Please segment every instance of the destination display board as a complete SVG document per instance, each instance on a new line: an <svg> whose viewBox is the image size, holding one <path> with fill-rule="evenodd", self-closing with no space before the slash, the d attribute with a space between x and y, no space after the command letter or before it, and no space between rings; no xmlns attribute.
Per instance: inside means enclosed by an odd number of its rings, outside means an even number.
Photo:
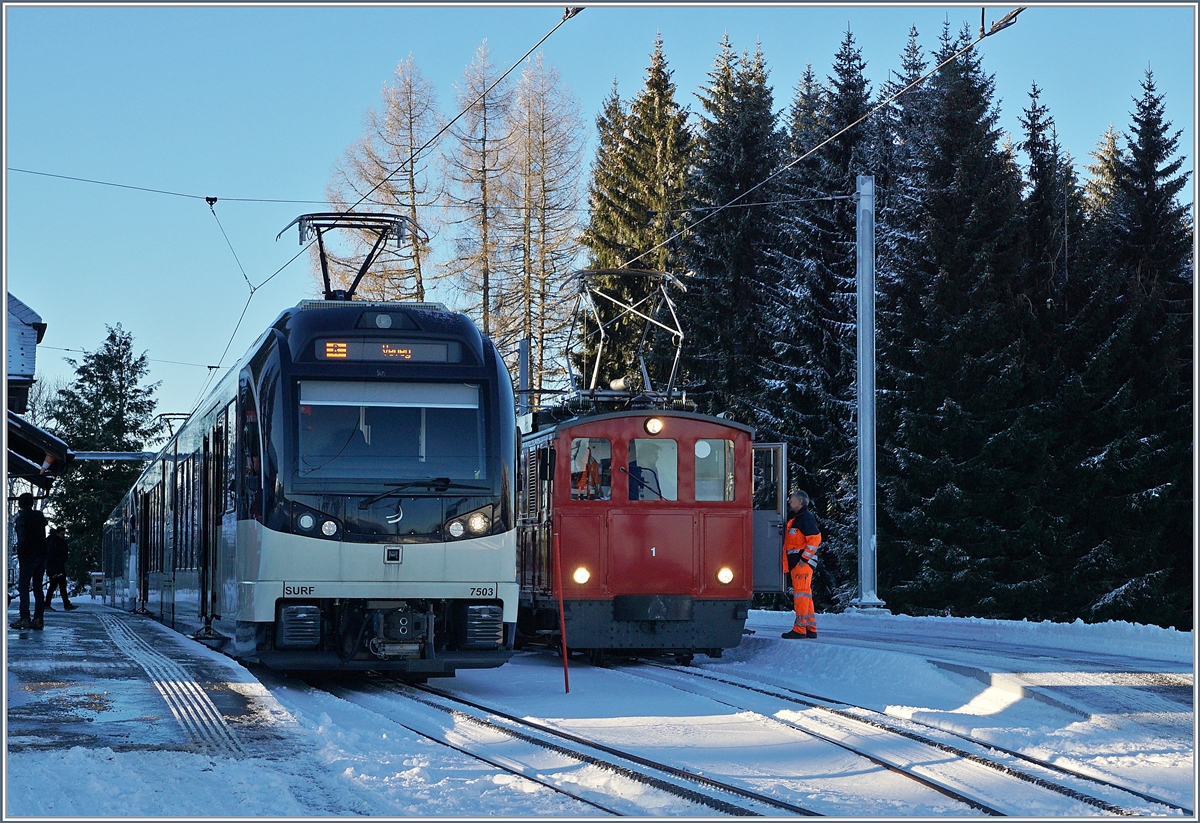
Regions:
<svg viewBox="0 0 1200 823"><path fill-rule="evenodd" d="M462 359L461 343L451 341L410 341L393 339L385 340L342 338L323 338L315 341L315 355L318 360L331 361L452 363L459 363Z"/></svg>

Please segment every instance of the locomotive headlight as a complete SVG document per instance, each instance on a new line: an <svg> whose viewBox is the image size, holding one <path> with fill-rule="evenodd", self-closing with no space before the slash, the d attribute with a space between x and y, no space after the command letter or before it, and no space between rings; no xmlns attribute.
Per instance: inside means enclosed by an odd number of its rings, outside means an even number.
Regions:
<svg viewBox="0 0 1200 823"><path fill-rule="evenodd" d="M727 567L722 567L716 575L719 582L726 585L732 582L734 575L732 570Z"/></svg>
<svg viewBox="0 0 1200 823"><path fill-rule="evenodd" d="M461 537L465 530L464 525L460 520L455 520L450 522L447 529L450 535L455 538Z"/></svg>
<svg viewBox="0 0 1200 823"><path fill-rule="evenodd" d="M309 531L313 529L316 522L314 516L308 513L303 513L297 520L297 524L302 531Z"/></svg>
<svg viewBox="0 0 1200 823"><path fill-rule="evenodd" d="M488 517L480 512L473 512L467 519L467 529L474 534L483 534L487 529L489 525L489 521Z"/></svg>
<svg viewBox="0 0 1200 823"><path fill-rule="evenodd" d="M321 531L325 536L330 537L334 536L338 530L338 526L336 522L332 520L326 520L321 527Z"/></svg>
<svg viewBox="0 0 1200 823"><path fill-rule="evenodd" d="M646 420L644 424L644 428L647 433L652 435L656 435L662 431L664 424L662 419L655 417L651 417Z"/></svg>
<svg viewBox="0 0 1200 823"><path fill-rule="evenodd" d="M573 578L576 583L582 585L587 583L590 578L590 572L584 567L578 567L573 574Z"/></svg>

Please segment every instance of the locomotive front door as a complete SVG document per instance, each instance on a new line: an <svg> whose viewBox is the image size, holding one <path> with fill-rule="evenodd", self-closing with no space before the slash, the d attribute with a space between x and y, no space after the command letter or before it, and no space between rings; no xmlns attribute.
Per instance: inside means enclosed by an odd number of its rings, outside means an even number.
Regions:
<svg viewBox="0 0 1200 823"><path fill-rule="evenodd" d="M609 580L616 583L623 592L634 594L646 593L687 595L692 593L698 583L695 578L694 517L692 512L652 512L623 510L610 513L608 523L609 555Z"/></svg>
<svg viewBox="0 0 1200 823"><path fill-rule="evenodd" d="M783 592L782 551L787 495L787 447L785 443L762 443L753 445L753 579L755 592Z"/></svg>

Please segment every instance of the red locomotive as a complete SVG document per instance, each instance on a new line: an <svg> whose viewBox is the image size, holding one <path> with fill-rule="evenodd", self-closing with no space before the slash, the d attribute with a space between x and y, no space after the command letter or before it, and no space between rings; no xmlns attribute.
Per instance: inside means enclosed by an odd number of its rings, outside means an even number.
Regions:
<svg viewBox="0 0 1200 823"><path fill-rule="evenodd" d="M566 406L523 415L518 512L519 641L544 640L572 651L586 651L593 661L609 655L672 654L685 663L698 651L714 657L740 642L754 591L753 430L732 420L690 412L673 390L674 365L664 391L653 390L643 352L650 334L644 333L633 363L640 365L642 384L638 394L625 390L626 379L613 380L609 390L596 389L599 367L591 369L591 386L575 389ZM580 272L581 316L595 318L598 334L585 344L599 364L606 336L597 305L602 298L668 332L678 348L683 333L657 320L665 307L674 316L666 286L677 282L669 275L645 272ZM613 299L588 283L594 274L651 277L647 297L632 305Z"/></svg>
<svg viewBox="0 0 1200 823"><path fill-rule="evenodd" d="M518 558L521 593L517 631L526 638L557 633L560 579L567 647L601 657L605 652L671 654L688 661L696 651L715 657L740 642L752 595L753 562L751 496L752 431L746 426L726 420L674 410L641 410L576 417L525 437L521 458L524 480L519 497ZM561 575L554 567L555 539L561 559Z"/></svg>

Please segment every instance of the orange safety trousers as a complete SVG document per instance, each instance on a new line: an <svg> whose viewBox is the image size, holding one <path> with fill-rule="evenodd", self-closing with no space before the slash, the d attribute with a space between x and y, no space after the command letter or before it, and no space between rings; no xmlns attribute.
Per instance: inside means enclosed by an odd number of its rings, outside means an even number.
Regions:
<svg viewBox="0 0 1200 823"><path fill-rule="evenodd" d="M790 578L793 589L793 595L795 615L793 630L798 634L816 633L816 624L811 587L813 568L806 563L800 562L790 572Z"/></svg>

